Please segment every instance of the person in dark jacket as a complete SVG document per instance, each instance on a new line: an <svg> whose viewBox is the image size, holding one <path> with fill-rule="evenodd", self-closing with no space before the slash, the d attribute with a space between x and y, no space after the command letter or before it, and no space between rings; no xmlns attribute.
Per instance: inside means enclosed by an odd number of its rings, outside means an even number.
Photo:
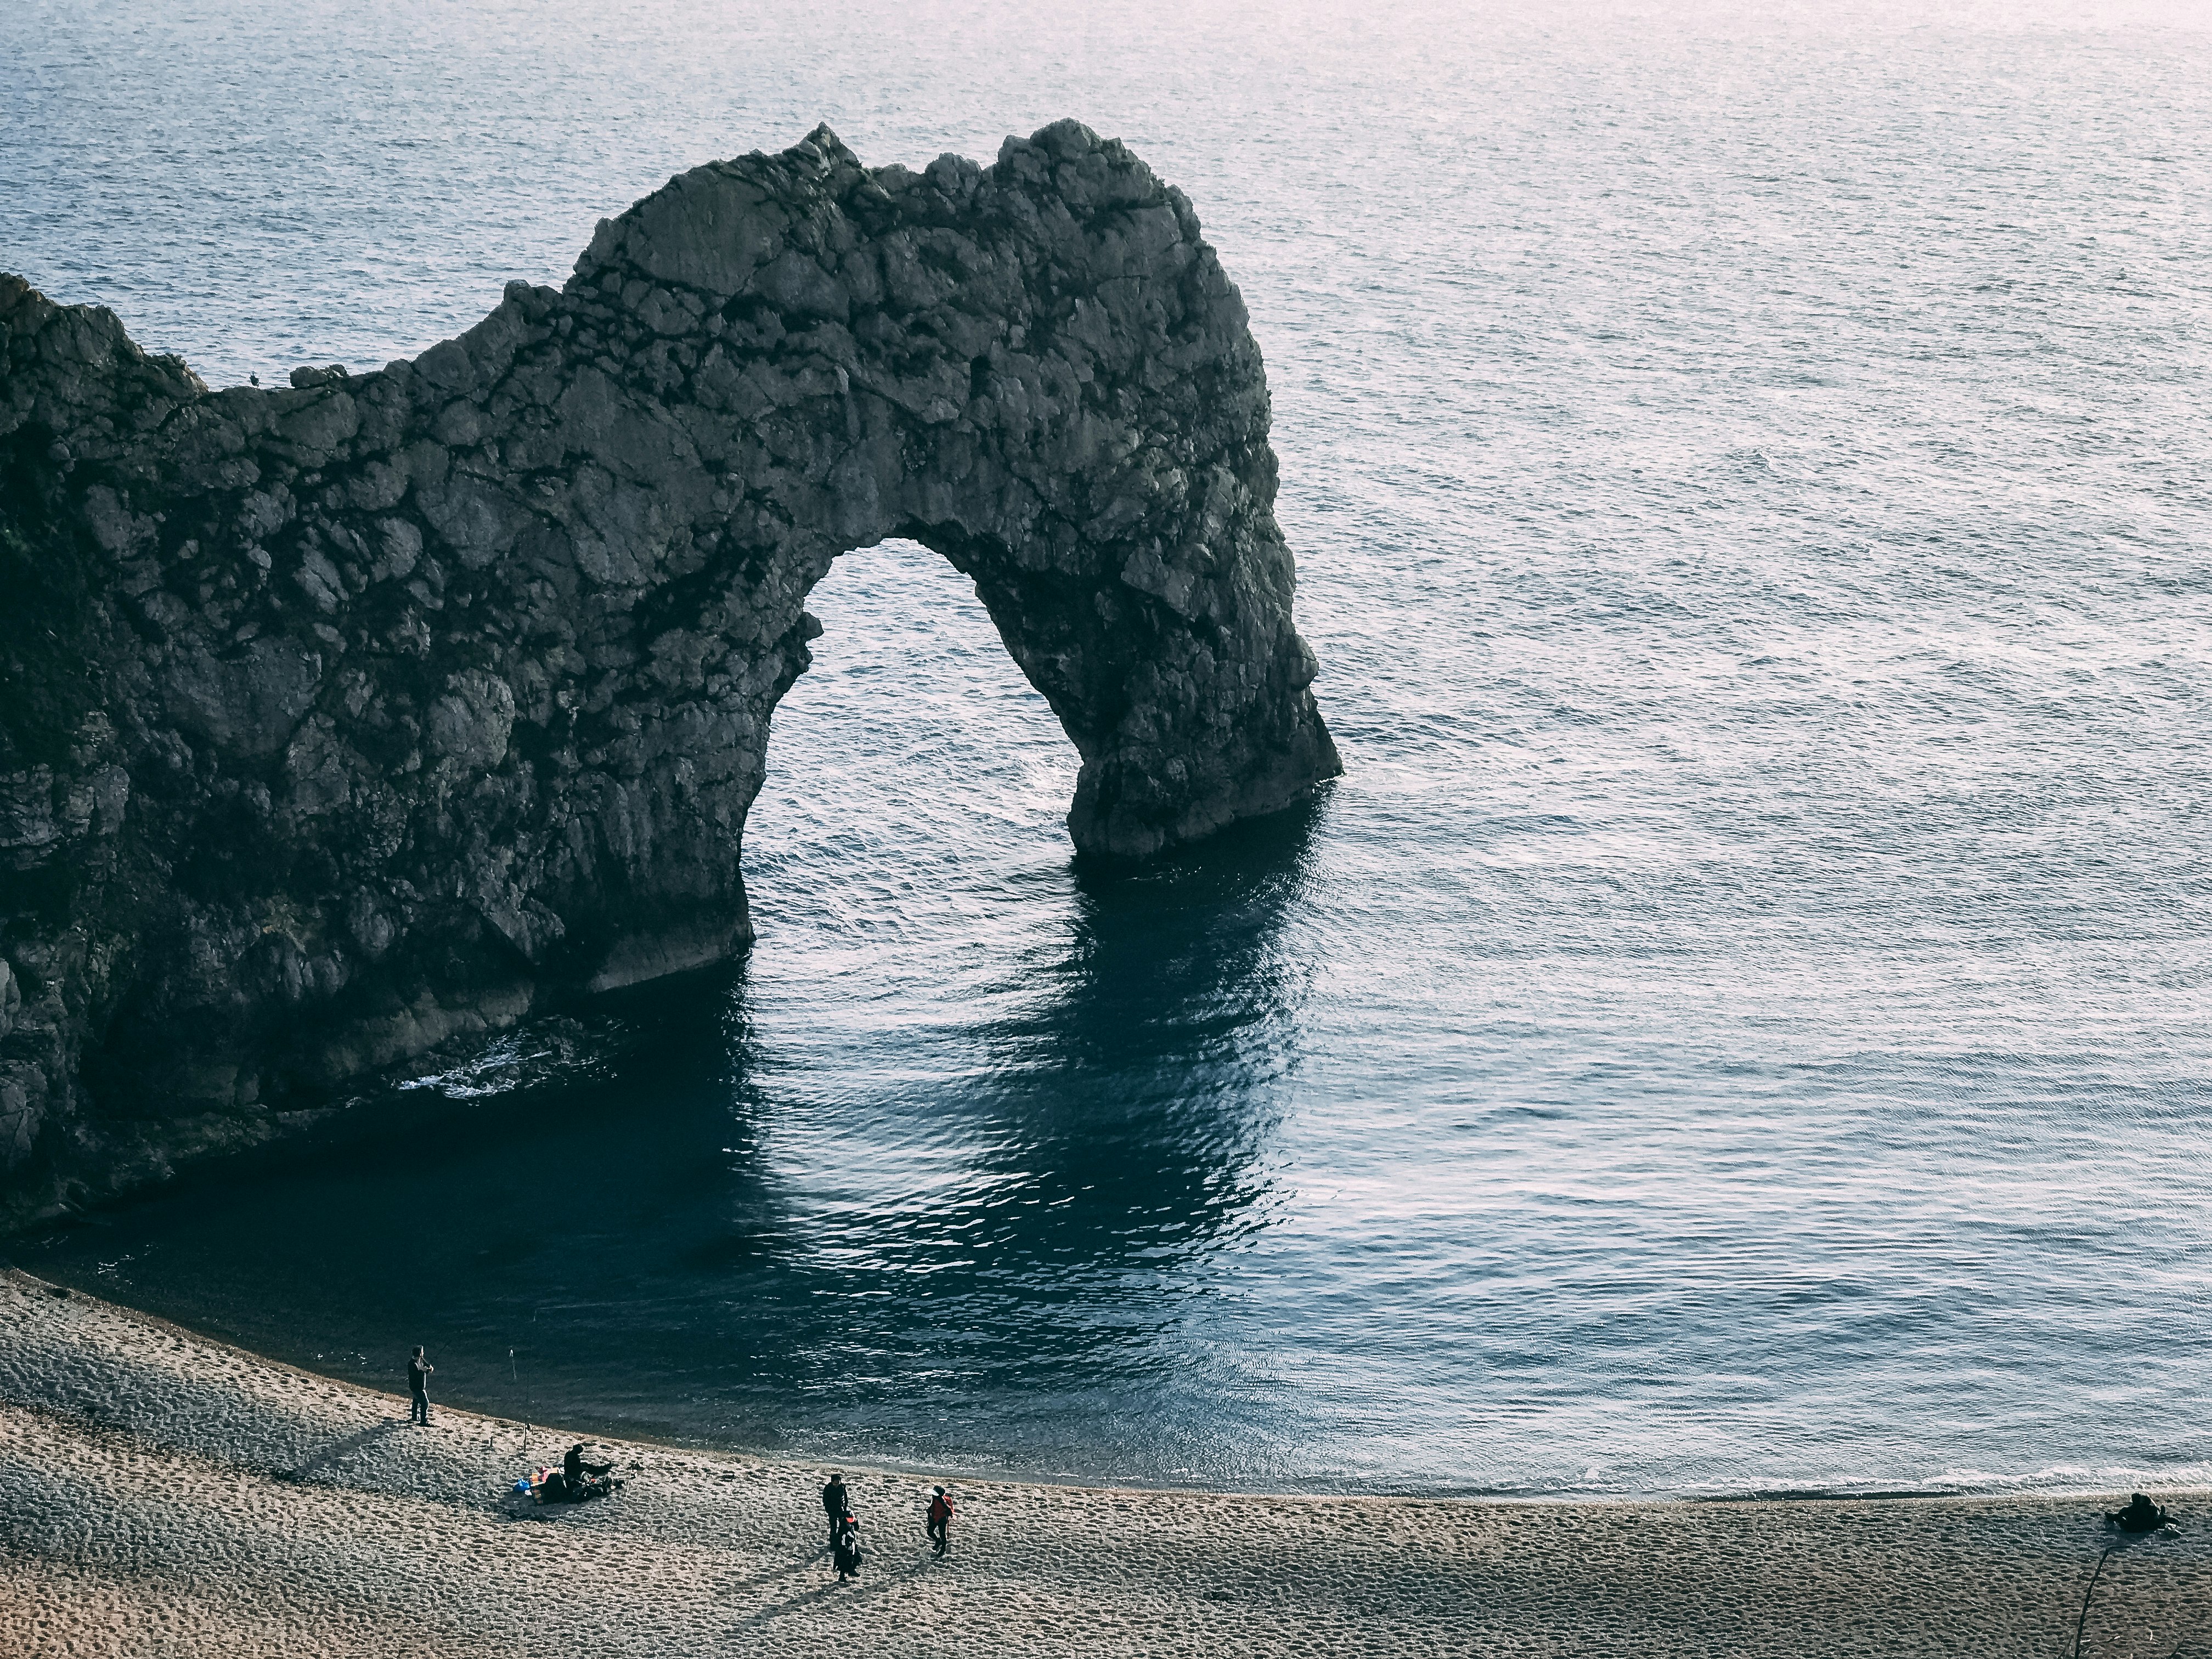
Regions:
<svg viewBox="0 0 2212 1659"><path fill-rule="evenodd" d="M408 1368L408 1374L411 1400L410 1422L427 1426L429 1421L427 1387L428 1378L435 1368L426 1360L424 1347L419 1345L414 1347Z"/></svg>
<svg viewBox="0 0 2212 1659"><path fill-rule="evenodd" d="M934 1546L936 1556L942 1558L949 1552L949 1528L954 1511L943 1486L934 1487L934 1494L927 1510L927 1535Z"/></svg>
<svg viewBox="0 0 2212 1659"><path fill-rule="evenodd" d="M559 1470L548 1472L538 1494L542 1503L579 1503L590 1499L611 1497L621 1482L607 1479L613 1464L588 1462L583 1458L585 1445L580 1443L568 1449Z"/></svg>
<svg viewBox="0 0 2212 1659"><path fill-rule="evenodd" d="M833 1553L840 1583L859 1575L861 1568L862 1556L859 1540L859 1523L855 1516L847 1514L836 1519L833 1540Z"/></svg>
<svg viewBox="0 0 2212 1659"><path fill-rule="evenodd" d="M827 1519L830 1547L834 1550L836 1547L842 1526L849 1507L848 1495L841 1474L833 1472L822 1491L821 1498Z"/></svg>

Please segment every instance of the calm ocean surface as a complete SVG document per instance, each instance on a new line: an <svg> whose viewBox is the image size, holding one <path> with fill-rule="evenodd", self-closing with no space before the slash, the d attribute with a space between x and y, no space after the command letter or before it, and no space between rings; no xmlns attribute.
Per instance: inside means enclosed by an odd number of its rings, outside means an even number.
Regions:
<svg viewBox="0 0 2212 1659"><path fill-rule="evenodd" d="M1225 1486L1593 1494L2212 1481L2212 41L2195 6L1826 6L856 3L15 3L0 10L0 260L64 301L99 301L217 383L412 354L480 317L510 277L558 282L601 216L700 161L793 143L824 118L872 163L975 154L1066 113L1124 138L1194 198L1267 353L1301 616L1347 772L1314 811L1115 883L1074 872L1061 823L1075 757L959 578L910 544L855 552L817 590L817 664L783 705L746 852L761 939L742 969L541 1029L380 1103L384 1130L220 1174L16 1252L29 1265L326 1371L395 1384L405 1344L428 1343L447 1397L537 1419L878 1462Z"/></svg>

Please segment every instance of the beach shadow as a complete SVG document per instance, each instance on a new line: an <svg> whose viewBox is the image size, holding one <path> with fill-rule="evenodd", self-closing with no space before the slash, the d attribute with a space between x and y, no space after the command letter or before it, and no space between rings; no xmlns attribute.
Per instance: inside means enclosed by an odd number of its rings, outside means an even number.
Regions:
<svg viewBox="0 0 2212 1659"><path fill-rule="evenodd" d="M833 1581L788 1596L782 1601L759 1608L740 1626L741 1630L757 1628L802 1607L817 1604L840 1587Z"/></svg>
<svg viewBox="0 0 2212 1659"><path fill-rule="evenodd" d="M499 1500L500 1510L512 1521L555 1524L568 1521L583 1524L577 1517L588 1517L607 1512L612 1498L596 1498L586 1501L544 1502L509 1490Z"/></svg>
<svg viewBox="0 0 2212 1659"><path fill-rule="evenodd" d="M847 1601L866 1601L905 1584L918 1577L925 1569L926 1562L914 1559L896 1571L880 1571L871 1576L865 1576L858 1586L848 1585L843 1587Z"/></svg>
<svg viewBox="0 0 2212 1659"><path fill-rule="evenodd" d="M900 1567L881 1570L872 1575L864 1571L858 1584L831 1580L756 1611L739 1628L750 1630L804 1607L818 1605L834 1595L843 1605L866 1601L915 1578L936 1560L927 1548ZM798 1565L802 1567L819 1560L827 1551L821 1551Z"/></svg>
<svg viewBox="0 0 2212 1659"><path fill-rule="evenodd" d="M734 1592L785 1578L824 1559L830 1553L825 1546L787 1564L769 1568L746 1577L725 1581L725 1592Z"/></svg>
<svg viewBox="0 0 2212 1659"><path fill-rule="evenodd" d="M307 1483L353 1452L399 1431L404 1425L398 1419L388 1420L333 1443L291 1470L278 1472L276 1478L293 1483Z"/></svg>

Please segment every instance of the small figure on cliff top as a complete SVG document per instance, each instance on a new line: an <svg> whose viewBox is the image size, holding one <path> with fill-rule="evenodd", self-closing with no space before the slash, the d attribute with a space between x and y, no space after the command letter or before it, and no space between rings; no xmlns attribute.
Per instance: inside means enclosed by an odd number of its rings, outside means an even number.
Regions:
<svg viewBox="0 0 2212 1659"><path fill-rule="evenodd" d="M941 1558L949 1553L949 1528L954 1514L954 1510L942 1486L934 1487L934 1495L928 1507L927 1531L938 1557Z"/></svg>
<svg viewBox="0 0 2212 1659"><path fill-rule="evenodd" d="M840 1473L833 1472L821 1492L821 1500L827 1517L829 1542L833 1550L836 1547L842 1527L849 1505L848 1492Z"/></svg>
<svg viewBox="0 0 2212 1659"><path fill-rule="evenodd" d="M427 1388L428 1377L435 1367L427 1361L424 1346L417 1345L413 1349L407 1370L411 1399L410 1421L415 1424L428 1426L429 1422L429 1405Z"/></svg>

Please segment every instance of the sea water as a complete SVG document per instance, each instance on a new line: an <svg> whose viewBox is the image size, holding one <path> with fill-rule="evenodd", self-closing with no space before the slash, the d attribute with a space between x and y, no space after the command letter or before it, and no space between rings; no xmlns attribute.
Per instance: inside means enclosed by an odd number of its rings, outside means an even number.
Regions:
<svg viewBox="0 0 2212 1659"><path fill-rule="evenodd" d="M950 568L912 545L855 551L817 589L817 663L782 705L745 851L760 940L739 969L539 1026L346 1113L346 1133L21 1245L19 1260L309 1365L393 1387L408 1345L428 1343L447 1395L506 1413L842 1459L1240 1487L1577 1494L2149 1484L2212 1479L2211 1185L2212 764L2212 44L2197 7L2081 3L1390 5L854 3L17 1L0 13L0 260L64 301L100 301L218 384L411 355L481 316L509 278L559 282L597 220L696 162L794 142L823 118L872 163L973 154L1066 114L1125 139L1194 198L1267 353L1303 629L1347 772L1314 807L1128 879L1076 870L1061 823L1074 756Z"/></svg>

